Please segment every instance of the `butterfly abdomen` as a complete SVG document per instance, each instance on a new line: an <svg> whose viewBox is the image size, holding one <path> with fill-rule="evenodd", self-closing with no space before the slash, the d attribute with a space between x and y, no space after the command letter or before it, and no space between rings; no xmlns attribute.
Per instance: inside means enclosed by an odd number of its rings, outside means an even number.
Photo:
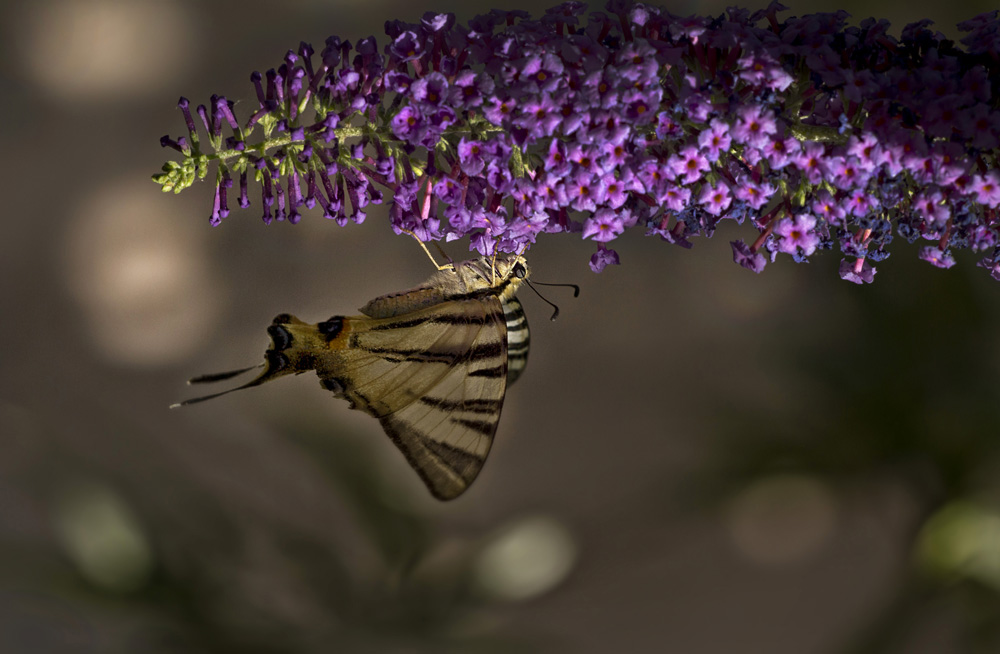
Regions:
<svg viewBox="0 0 1000 654"><path fill-rule="evenodd" d="M507 383L512 384L521 374L526 366L530 343L530 334L525 313L520 302L516 298L512 297L502 301L502 305L506 324L507 352L508 365L507 376Z"/></svg>

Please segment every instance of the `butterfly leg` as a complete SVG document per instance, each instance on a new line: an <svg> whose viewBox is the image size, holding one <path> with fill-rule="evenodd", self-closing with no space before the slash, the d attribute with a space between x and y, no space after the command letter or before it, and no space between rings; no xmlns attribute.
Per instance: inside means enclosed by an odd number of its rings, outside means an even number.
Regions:
<svg viewBox="0 0 1000 654"><path fill-rule="evenodd" d="M437 270L454 270L454 264L448 256L447 256L435 241L435 245L444 258L448 260L449 264L442 265L438 264L431 253L429 251L424 242L417 237L414 232L406 229L400 228L400 231L409 235L418 243Z"/></svg>

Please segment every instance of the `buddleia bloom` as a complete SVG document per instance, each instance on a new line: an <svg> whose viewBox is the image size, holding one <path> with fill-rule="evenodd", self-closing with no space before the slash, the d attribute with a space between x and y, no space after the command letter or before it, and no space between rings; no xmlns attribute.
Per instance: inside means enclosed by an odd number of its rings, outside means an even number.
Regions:
<svg viewBox="0 0 1000 654"><path fill-rule="evenodd" d="M427 241L465 238L481 254L524 251L543 233L567 233L596 242L591 267L597 271L620 260L610 245L631 229L689 248L696 236L711 236L723 219L742 225L749 235L733 243L734 261L758 273L779 255L806 262L819 251L840 248L843 279L870 283L894 236L925 242L920 257L938 267L950 267L958 249L984 253L979 264L1000 280L998 146L1000 142L1000 21L996 10L960 24L961 45L948 41L925 21L906 26L896 39L885 20L868 19L851 26L845 11L778 20L781 4L754 13L734 8L721 17L678 17L659 7L612 0L603 11L587 13L583 3L564 2L535 19L525 12L495 10L459 26L452 15L429 13L417 24L389 20L382 46L370 37L353 43L331 36L318 54L304 42L275 69L251 75L257 108L237 119L233 101L218 96L193 110L186 99L179 104L189 134L161 141L181 154L154 178L166 190L180 191L216 167L212 225L229 216L231 194L243 208L251 206L249 178L259 190L263 221L298 222L305 207L343 224L365 220L369 205L387 203L392 227Z"/></svg>

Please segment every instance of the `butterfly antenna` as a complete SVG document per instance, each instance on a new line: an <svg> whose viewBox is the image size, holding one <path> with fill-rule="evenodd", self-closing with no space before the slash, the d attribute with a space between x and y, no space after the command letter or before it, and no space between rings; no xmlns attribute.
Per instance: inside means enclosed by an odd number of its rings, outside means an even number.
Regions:
<svg viewBox="0 0 1000 654"><path fill-rule="evenodd" d="M579 297L580 291L579 286L575 284L563 283L547 283L535 281L534 284L537 285L553 286L562 287L572 287L574 290L574 298Z"/></svg>
<svg viewBox="0 0 1000 654"><path fill-rule="evenodd" d="M534 293L540 298L554 308L554 312L549 320L555 321L559 314L559 307L555 304L543 296L541 294L534 286L534 284L552 286L569 286L574 288L574 297L579 297L579 287L574 284L555 284L536 282L533 283L526 279L523 280Z"/></svg>

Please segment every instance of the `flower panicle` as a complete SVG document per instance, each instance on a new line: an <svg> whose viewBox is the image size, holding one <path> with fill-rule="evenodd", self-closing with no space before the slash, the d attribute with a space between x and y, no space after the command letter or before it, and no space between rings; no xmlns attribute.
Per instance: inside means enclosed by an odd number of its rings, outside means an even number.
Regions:
<svg viewBox="0 0 1000 654"><path fill-rule="evenodd" d="M581 2L564 2L535 19L525 12L494 10L459 26L451 14L426 13L417 24L388 20L383 47L372 36L352 43L332 35L318 52L306 42L287 52L279 67L250 75L257 104L237 116L235 103L219 95L193 109L185 98L178 102L188 134L160 141L178 154L153 180L176 193L217 168L211 224L224 220L235 177L239 175L239 207L250 206L249 177L260 187L263 222L299 222L303 210L316 207L339 224L365 221L369 205L387 202L392 227L426 240L470 238L471 247L484 255L527 250L540 233L573 233L597 243L591 266L596 272L619 261L610 243L632 227L686 248L696 236L711 237L724 219L756 231L732 243L735 262L758 273L781 254L803 263L822 250L840 248L842 279L870 283L895 236L928 242L918 256L939 268L952 267L959 249L985 253L979 264L1000 280L1000 59L1000 12L986 13L958 25L967 35L956 45L920 22L905 27L899 39L888 34L888 22L869 19L850 26L845 11L780 20L781 4L753 13L733 8L722 17L676 17L661 7L610 0L603 11L589 12Z"/></svg>

